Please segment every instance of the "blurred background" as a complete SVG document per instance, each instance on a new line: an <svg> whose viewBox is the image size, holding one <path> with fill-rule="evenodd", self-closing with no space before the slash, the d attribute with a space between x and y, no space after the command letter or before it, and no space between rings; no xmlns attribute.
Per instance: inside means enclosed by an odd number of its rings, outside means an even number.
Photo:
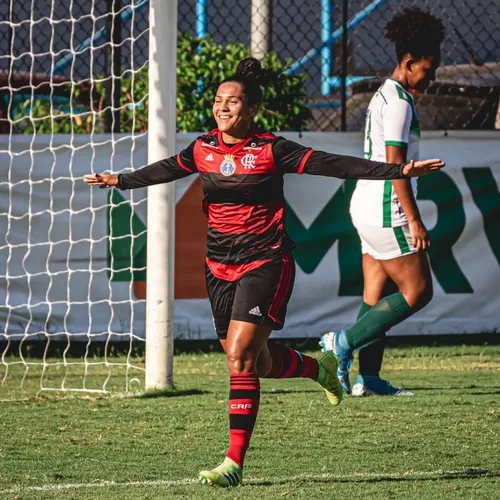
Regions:
<svg viewBox="0 0 500 500"><path fill-rule="evenodd" d="M203 105L210 85L199 82L199 75L206 73L205 82L223 75L214 68L214 62L229 57L228 70L250 50L256 57L275 57L273 66L296 80L305 91L305 96L298 89L289 96L299 108L286 112L282 119L262 123L277 130L354 131L363 129L365 110L375 89L396 64L392 46L384 37L384 28L394 11L413 5L428 9L444 21L446 36L442 49L442 64L436 80L424 94L416 96L417 107L421 112L422 129L500 129L498 106L500 90L500 12L498 0L428 0L416 2L411 0L314 0L307 2L292 0L242 0L236 3L229 0L178 0L179 53L178 76L179 111ZM148 124L140 117L147 99L148 25L149 0L109 0L97 2L71 2L56 0L52 2L0 2L0 74L1 132L7 133L12 125L15 133L30 133L34 124L22 119L28 115L43 118L52 105L52 115L71 107L73 115L91 110L98 115L96 123L75 123L73 131L118 131L145 130ZM205 130L213 126L209 114L197 120L178 117L178 130L185 132ZM47 127L40 119L37 132L45 133ZM56 126L67 132L62 120L56 120ZM115 108L122 106L121 118ZM77 101L70 103L70 92ZM136 111L135 121L129 116Z"/></svg>

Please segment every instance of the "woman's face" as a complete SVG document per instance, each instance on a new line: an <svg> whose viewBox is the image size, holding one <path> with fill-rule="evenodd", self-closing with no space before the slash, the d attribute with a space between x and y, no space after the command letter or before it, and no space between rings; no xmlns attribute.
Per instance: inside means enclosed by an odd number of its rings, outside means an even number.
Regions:
<svg viewBox="0 0 500 500"><path fill-rule="evenodd" d="M213 114L220 131L229 136L241 139L247 135L252 120L258 109L258 105L247 106L247 97L243 92L243 88L241 84L237 82L225 82L219 86L216 95L213 106Z"/></svg>
<svg viewBox="0 0 500 500"><path fill-rule="evenodd" d="M407 62L407 79L409 87L410 87L419 91L424 91L435 77L436 71L440 64L440 60L439 56L429 56L416 60L410 58Z"/></svg>

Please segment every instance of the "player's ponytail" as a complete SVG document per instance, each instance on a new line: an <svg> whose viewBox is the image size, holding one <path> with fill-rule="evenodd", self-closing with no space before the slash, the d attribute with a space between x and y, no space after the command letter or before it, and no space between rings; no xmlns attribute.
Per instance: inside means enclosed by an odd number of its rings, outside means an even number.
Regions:
<svg viewBox="0 0 500 500"><path fill-rule="evenodd" d="M251 105L262 102L263 90L269 83L270 77L270 70L265 69L257 59L249 57L239 62L234 75L224 80L222 83L229 82L239 82L243 87L244 92L247 97L247 104Z"/></svg>

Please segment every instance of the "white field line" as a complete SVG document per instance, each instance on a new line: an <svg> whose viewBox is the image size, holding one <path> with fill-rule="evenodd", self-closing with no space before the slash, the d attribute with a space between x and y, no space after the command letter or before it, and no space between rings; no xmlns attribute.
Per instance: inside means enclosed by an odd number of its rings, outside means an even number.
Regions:
<svg viewBox="0 0 500 500"><path fill-rule="evenodd" d="M453 476L462 477L467 475L481 477L495 476L500 473L500 469L464 469L466 470L446 471L442 470L428 471L405 471L394 473L355 473L343 475L326 473L322 474L305 474L280 478L276 477L260 478L251 478L244 480L244 485L258 484L264 482L281 484L290 482L324 480L346 482L354 480L370 480L377 479L381 481L399 479L426 478L435 479L443 476L453 478ZM19 485L9 489L0 490L0 494L14 494L24 492L46 492L76 489L87 489L116 487L179 486L200 483L196 478L186 478L177 480L154 480L121 482L101 480L87 483L74 483L46 484L38 486Z"/></svg>

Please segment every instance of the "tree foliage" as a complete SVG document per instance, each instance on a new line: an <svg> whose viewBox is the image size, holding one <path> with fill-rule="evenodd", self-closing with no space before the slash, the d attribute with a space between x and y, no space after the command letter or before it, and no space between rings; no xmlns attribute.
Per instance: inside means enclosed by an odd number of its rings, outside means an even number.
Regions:
<svg viewBox="0 0 500 500"><path fill-rule="evenodd" d="M215 93L220 82L233 73L239 61L249 55L248 49L241 42L230 42L225 46L218 44L211 37L195 38L186 33L178 35L177 68L176 126L178 132L200 132L210 130L216 126L211 111ZM39 134L104 133L104 107L106 92L103 76L96 78L90 90L78 84L68 85L63 96L36 95L36 99L28 98L14 107L13 117L15 133ZM265 90L260 112L256 118L257 125L265 129L276 131L304 130L312 114L306 102L307 96L303 86L305 75L289 75L284 73L291 61L282 62L276 52L270 52L263 63L271 72L271 83ZM145 132L148 125L148 66L146 65L133 72L125 72L120 81L120 116L121 132Z"/></svg>

